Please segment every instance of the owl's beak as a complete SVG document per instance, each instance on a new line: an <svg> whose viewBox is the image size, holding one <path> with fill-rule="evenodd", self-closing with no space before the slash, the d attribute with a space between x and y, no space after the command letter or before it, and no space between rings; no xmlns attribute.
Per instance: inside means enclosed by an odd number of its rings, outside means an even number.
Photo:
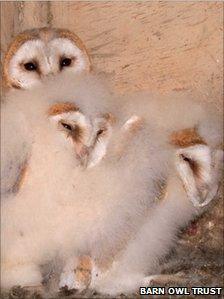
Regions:
<svg viewBox="0 0 224 299"><path fill-rule="evenodd" d="M81 143L77 143L75 147L75 149L76 155L79 160L84 161L87 156L88 156L89 152L89 148L87 146L80 142Z"/></svg>

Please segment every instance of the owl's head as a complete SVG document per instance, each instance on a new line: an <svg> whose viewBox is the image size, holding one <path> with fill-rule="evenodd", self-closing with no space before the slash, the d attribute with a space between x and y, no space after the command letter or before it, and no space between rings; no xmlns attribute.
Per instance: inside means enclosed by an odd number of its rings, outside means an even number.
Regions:
<svg viewBox="0 0 224 299"><path fill-rule="evenodd" d="M113 124L115 120L113 116L109 113L98 115L94 118L91 118L83 114L80 110L74 103L65 102L63 103L58 103L54 104L49 108L48 113L48 117L52 123L61 135L65 142L74 149L74 152L77 158L84 167L90 168L94 166L100 162L105 155L108 143L111 135L112 129Z"/></svg>
<svg viewBox="0 0 224 299"><path fill-rule="evenodd" d="M3 76L5 85L10 88L17 88L28 89L40 81L45 77L51 74L56 74L62 72L70 72L75 74L83 72L90 72L91 64L90 58L84 45L78 36L68 30L52 28L41 28L26 31L16 36L12 42L5 56L3 67Z"/></svg>

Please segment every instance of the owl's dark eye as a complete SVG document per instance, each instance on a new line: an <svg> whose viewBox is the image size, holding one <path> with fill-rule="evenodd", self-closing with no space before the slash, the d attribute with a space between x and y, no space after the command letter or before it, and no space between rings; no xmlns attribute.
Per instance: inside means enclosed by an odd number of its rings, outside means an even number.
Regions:
<svg viewBox="0 0 224 299"><path fill-rule="evenodd" d="M72 131L72 126L69 125L69 124L62 122L61 121L61 125L66 129L70 131Z"/></svg>
<svg viewBox="0 0 224 299"><path fill-rule="evenodd" d="M28 71L36 71L38 67L37 63L33 62L29 62L24 64L24 68Z"/></svg>
<svg viewBox="0 0 224 299"><path fill-rule="evenodd" d="M62 58L60 61L60 66L61 68L70 66L72 62L72 59L70 58Z"/></svg>
<svg viewBox="0 0 224 299"><path fill-rule="evenodd" d="M181 153L181 158L182 156L183 160L189 163L191 162L191 159L190 159L182 154Z"/></svg>
<svg viewBox="0 0 224 299"><path fill-rule="evenodd" d="M97 137L103 134L104 130L102 129L100 129L97 133Z"/></svg>

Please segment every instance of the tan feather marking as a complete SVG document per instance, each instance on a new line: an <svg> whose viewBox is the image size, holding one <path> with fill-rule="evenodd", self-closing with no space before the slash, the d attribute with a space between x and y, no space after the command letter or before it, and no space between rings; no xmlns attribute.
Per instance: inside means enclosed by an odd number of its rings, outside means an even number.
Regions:
<svg viewBox="0 0 224 299"><path fill-rule="evenodd" d="M73 140L76 145L77 149L77 151L81 153L82 152L81 150L83 147L83 140L85 133L85 129L80 127L81 126L76 126L74 131L72 135L71 136Z"/></svg>
<svg viewBox="0 0 224 299"><path fill-rule="evenodd" d="M76 280L82 284L83 284L87 287L90 284L91 280L92 264L92 260L90 256L84 255L79 258L79 262L77 267L75 270L76 276Z"/></svg>
<svg viewBox="0 0 224 299"><path fill-rule="evenodd" d="M57 103L51 106L48 111L48 116L52 116L64 113L72 112L77 111L79 111L79 109L75 104L67 102L63 102L65 103Z"/></svg>
<svg viewBox="0 0 224 299"><path fill-rule="evenodd" d="M202 137L200 136L195 128L189 128L174 132L170 135L170 143L175 146L178 147L186 147L198 144L202 144L206 145L206 143Z"/></svg>
<svg viewBox="0 0 224 299"><path fill-rule="evenodd" d="M137 118L128 128L126 132L128 134L130 134L130 136L138 132L143 126L144 120L141 118Z"/></svg>
<svg viewBox="0 0 224 299"><path fill-rule="evenodd" d="M112 125L116 123L116 118L113 114L109 113L106 113L101 116L108 122L108 123Z"/></svg>
<svg viewBox="0 0 224 299"><path fill-rule="evenodd" d="M20 190L24 182L27 175L28 169L28 162L26 161L19 174L19 176L17 180L12 189L13 192L16 193Z"/></svg>
<svg viewBox="0 0 224 299"><path fill-rule="evenodd" d="M46 43L53 39L55 34L55 30L50 28L44 27L39 31L39 35L40 39Z"/></svg>

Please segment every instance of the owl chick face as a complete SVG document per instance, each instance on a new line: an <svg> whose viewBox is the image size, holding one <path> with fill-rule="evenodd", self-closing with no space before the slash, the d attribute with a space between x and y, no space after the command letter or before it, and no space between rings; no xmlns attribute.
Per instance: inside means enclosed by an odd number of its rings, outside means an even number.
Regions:
<svg viewBox="0 0 224 299"><path fill-rule="evenodd" d="M15 38L8 50L5 57L3 67L3 76L6 86L25 89L29 89L47 76L56 74L62 72L71 72L75 74L83 72L89 72L91 65L90 59L85 47L79 37L67 30L59 29L42 28L27 31L22 33Z"/></svg>
<svg viewBox="0 0 224 299"><path fill-rule="evenodd" d="M80 110L75 104L66 102L67 103L59 103L52 105L48 111L48 116L50 120L61 135L66 144L74 148L74 152L81 165L86 168L90 168L96 165L102 160L106 153L107 146L112 132L112 128L114 121L114 117L109 113L97 116L93 119L83 114Z"/></svg>

